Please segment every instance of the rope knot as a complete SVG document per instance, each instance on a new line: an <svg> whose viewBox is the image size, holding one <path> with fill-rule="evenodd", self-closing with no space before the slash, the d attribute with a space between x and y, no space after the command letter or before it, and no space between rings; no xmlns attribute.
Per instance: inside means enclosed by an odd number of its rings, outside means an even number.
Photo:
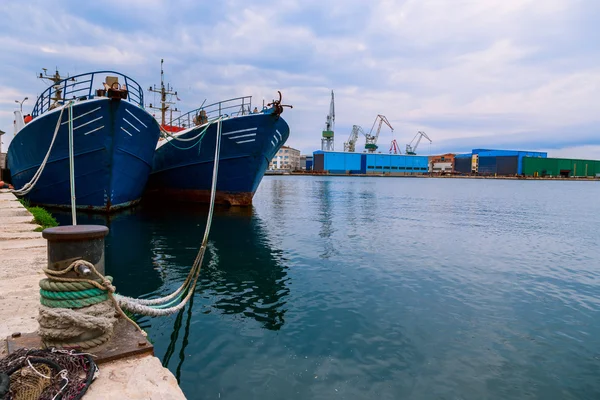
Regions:
<svg viewBox="0 0 600 400"><path fill-rule="evenodd" d="M68 269L73 269L77 272L81 272L79 270L80 267L86 267L90 269L90 271L92 271L96 272L96 275L99 275L95 269L94 264L92 264L92 263L82 259L78 259L71 263Z"/></svg>
<svg viewBox="0 0 600 400"><path fill-rule="evenodd" d="M116 291L116 287L112 285L111 281L105 278L103 281L103 285L107 291L114 294Z"/></svg>

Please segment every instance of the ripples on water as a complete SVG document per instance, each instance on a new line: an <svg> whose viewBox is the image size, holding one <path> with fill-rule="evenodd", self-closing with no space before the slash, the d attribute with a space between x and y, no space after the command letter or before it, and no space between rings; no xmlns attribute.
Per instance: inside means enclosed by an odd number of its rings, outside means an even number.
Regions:
<svg viewBox="0 0 600 400"><path fill-rule="evenodd" d="M589 399L600 398L600 249L600 184L593 182L567 182L368 178L264 177L251 210L219 209L214 219L209 248L193 304L170 318L141 319L154 343L156 355L175 373L189 399L408 399ZM110 218L107 245L107 272L114 276L121 294L150 297L169 293L183 282L201 241L207 211L178 206L170 210L146 206ZM80 223L105 222L80 216Z"/></svg>

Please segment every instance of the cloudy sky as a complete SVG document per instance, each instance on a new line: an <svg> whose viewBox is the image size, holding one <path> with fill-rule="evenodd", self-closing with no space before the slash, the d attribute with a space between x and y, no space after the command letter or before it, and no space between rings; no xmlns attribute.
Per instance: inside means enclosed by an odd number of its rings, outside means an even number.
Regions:
<svg viewBox="0 0 600 400"><path fill-rule="evenodd" d="M369 130L377 114L385 115L396 130L382 129L379 144L384 152L394 137L403 149L419 129L431 136L433 145L422 145L419 154L487 148L546 150L550 155L600 159L600 28L600 0L339 0L217 1L183 0L26 1L0 0L0 129L12 133L14 100L28 96L23 109L28 112L47 84L35 76L44 68L72 75L95 70L114 69L135 78L144 88L159 82L160 59L164 57L166 78L179 92L181 110L197 108L206 98L208 102L243 95L253 95L253 102L271 101L280 89L286 103L295 105L293 110L286 109L284 116L292 128L288 144L307 153L319 148L332 88L336 96L336 149L341 149L354 123ZM10 137L3 139L5 149ZM362 137L357 148L365 144Z"/></svg>

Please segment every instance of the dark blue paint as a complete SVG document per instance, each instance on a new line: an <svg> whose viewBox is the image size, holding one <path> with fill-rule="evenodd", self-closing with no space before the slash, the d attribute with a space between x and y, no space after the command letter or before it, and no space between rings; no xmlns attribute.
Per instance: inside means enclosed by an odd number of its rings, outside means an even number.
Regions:
<svg viewBox="0 0 600 400"><path fill-rule="evenodd" d="M75 190L77 207L106 211L129 205L140 198L148 178L155 149L160 133L158 124L152 116L142 108L123 100L111 100L107 98L97 98L93 100L78 102L73 105L74 149ZM11 142L8 153L8 162L14 186L18 189L31 180L41 164L50 146L60 112L54 110L35 118L20 131ZM36 186L26 197L31 203L61 207L70 206L69 158L68 122L68 109L65 109L55 143L45 168Z"/></svg>
<svg viewBox="0 0 600 400"><path fill-rule="evenodd" d="M364 154L366 161L366 172L374 172L407 173L420 174L428 172L428 156L404 155L376 154Z"/></svg>
<svg viewBox="0 0 600 400"><path fill-rule="evenodd" d="M478 173L481 175L495 175L497 172L497 156L480 156L478 162Z"/></svg>
<svg viewBox="0 0 600 400"><path fill-rule="evenodd" d="M222 120L222 136L217 186L217 191L232 194L254 194L271 160L289 136L289 127L283 118L270 113L259 113ZM170 190L196 192L209 191L211 187L217 123L210 126L202 139L193 147L194 141L184 142L173 140L157 149L148 185L148 193L158 193ZM201 130L194 130L181 135L182 139L192 138L198 135ZM257 135L236 139L231 139L237 136L252 133ZM231 134L229 133L253 128L257 130ZM256 139L252 142L239 143L250 139Z"/></svg>
<svg viewBox="0 0 600 400"><path fill-rule="evenodd" d="M470 174L472 171L472 159L470 155L467 159L467 157L455 157L455 163L454 168L455 172L465 174Z"/></svg>

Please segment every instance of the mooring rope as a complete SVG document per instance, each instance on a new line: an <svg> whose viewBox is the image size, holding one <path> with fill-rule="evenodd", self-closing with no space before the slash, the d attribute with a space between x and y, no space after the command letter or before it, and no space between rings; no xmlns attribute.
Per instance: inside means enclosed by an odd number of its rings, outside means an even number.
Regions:
<svg viewBox="0 0 600 400"><path fill-rule="evenodd" d="M94 288L97 286L84 282L56 282L49 279L42 279L39 283L40 288L43 290L55 292L64 292L85 291L85 290ZM106 280L112 282L113 277L109 276L105 276ZM98 281L99 284L102 281Z"/></svg>
<svg viewBox="0 0 600 400"><path fill-rule="evenodd" d="M125 314L119 305L113 294L114 294L116 290L111 281L98 272L93 264L84 260L76 260L65 269L59 271L43 268L43 271L49 279L60 282L84 282L92 285L106 292L115 309L122 317L136 327L142 334L146 335L146 333L130 318ZM101 283L95 280L83 278L71 278L62 276L74 270L78 270L79 266L87 266L97 277L101 279ZM44 309L40 308L40 317Z"/></svg>
<svg viewBox="0 0 600 400"><path fill-rule="evenodd" d="M77 310L68 308L53 308L44 306L40 306L40 316L38 319L40 326L40 335L47 340L64 340L78 336L86 332L96 330L100 330L103 334L112 332L113 326L116 321L114 317L114 308L109 300L94 305Z"/></svg>
<svg viewBox="0 0 600 400"><path fill-rule="evenodd" d="M40 166L30 181L24 185L19 189L12 189L11 192L18 196L26 196L35 186L44 170L51 153L61 125L63 114L65 109L68 108L68 125L69 159L70 181L71 207L73 225L77 225L76 218L76 203L75 190L74 167L74 153L73 130L73 107L74 101L69 101L69 102L60 107L60 111L54 133L48 150Z"/></svg>
<svg viewBox="0 0 600 400"><path fill-rule="evenodd" d="M50 155L62 121L63 111L72 103L70 102L61 107L53 137L48 150L40 166L30 181L24 185L19 189L12 189L11 192L18 196L23 196L27 194L34 188L38 181L41 175L45 168L47 162Z"/></svg>
<svg viewBox="0 0 600 400"><path fill-rule="evenodd" d="M68 134L69 140L69 168L71 204L72 221L72 225L77 225L76 212L76 198L75 187L74 164L74 152L73 129L73 103L71 100L69 103Z"/></svg>
<svg viewBox="0 0 600 400"><path fill-rule="evenodd" d="M160 128L162 133L164 133L165 137L169 137L173 140L167 140L167 142L177 149L182 150L187 150L191 149L200 143L202 139L211 125L219 122L226 118L225 116L221 116L208 121L207 121L206 125L199 134L191 138L181 138L178 136L173 135L161 126ZM173 143L173 141L189 142L197 139L197 141L191 145L186 147L181 147ZM200 128L202 124L191 129L190 132Z"/></svg>
<svg viewBox="0 0 600 400"><path fill-rule="evenodd" d="M214 210L214 201L216 193L216 188L218 172L218 161L220 157L220 148L222 133L222 129L221 122L223 118L219 118L215 121L218 123L217 127L216 142L211 191L211 197L209 205L209 213L207 219L207 223L202 243L191 270L183 284L174 292L167 296L154 299L136 299L124 296L118 295L119 299L124 302L135 302L136 304L147 305L156 305L168 302L174 299L188 287L191 282L194 275L196 266L202 263L202 259L207 243L212 221L212 217Z"/></svg>
<svg viewBox="0 0 600 400"><path fill-rule="evenodd" d="M118 295L110 277L102 275L91 262L79 259L73 262L66 269L58 271L42 268L48 278L40 281L42 304L40 308L40 333L46 345L88 348L96 346L110 339L112 334L111 321L101 319L114 318L114 310L146 336L145 332L130 318L125 314L123 310L138 314L150 316L161 316L175 313L184 307L194 293L200 273L204 255L208 244L208 239L214 212L222 131L221 117L218 120L209 212L202 242L193 265L184 282L176 291L167 296L152 300L139 299ZM92 326L104 333L96 338L74 342L65 342L71 338L76 337L80 331ZM71 278L64 276L72 271L78 271L81 266L88 267L97 279ZM105 315L98 315L95 308L107 305L112 305ZM169 306L178 301L177 305ZM101 293L93 289L99 289ZM181 298L185 292L185 298Z"/></svg>

